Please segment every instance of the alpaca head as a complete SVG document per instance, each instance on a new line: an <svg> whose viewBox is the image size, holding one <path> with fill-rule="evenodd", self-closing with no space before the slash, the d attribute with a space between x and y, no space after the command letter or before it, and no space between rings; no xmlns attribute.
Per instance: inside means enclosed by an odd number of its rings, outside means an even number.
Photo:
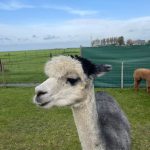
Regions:
<svg viewBox="0 0 150 150"><path fill-rule="evenodd" d="M111 66L102 64L100 65L96 65L92 63L88 60L81 57L75 56L76 57L70 56L56 56L58 57L53 57L50 61L46 63L45 68L45 72L48 77L48 79L38 86L35 89L34 103L35 103L40 106L45 108L49 108L53 106L72 106L79 103L83 102L86 98L88 94L89 89L92 87L92 83L93 79L97 76L100 76L107 72L111 70Z"/></svg>

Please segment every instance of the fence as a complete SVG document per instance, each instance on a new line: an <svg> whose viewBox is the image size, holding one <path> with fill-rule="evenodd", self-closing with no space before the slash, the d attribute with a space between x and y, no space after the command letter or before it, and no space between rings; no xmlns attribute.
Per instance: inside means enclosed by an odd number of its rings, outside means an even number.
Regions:
<svg viewBox="0 0 150 150"><path fill-rule="evenodd" d="M33 84L41 82L47 78L44 73L44 71L43 69L46 62L52 57L58 55L78 55L79 53L79 49L73 48L75 49L65 49L47 50L29 51L9 52L0 52L0 86L13 84L17 84L24 85L33 83Z"/></svg>
<svg viewBox="0 0 150 150"><path fill-rule="evenodd" d="M122 87L120 88L127 87L133 87L133 82L134 84L133 77L133 73L136 68L150 68L150 45L144 45L140 46L106 46L94 48L95 47L82 47L81 50L81 55L84 57L89 59L93 62L99 64L103 63L107 64L111 64L113 69L111 69L113 70L100 78L97 78L95 81L95 86L98 87ZM145 86L145 81L142 81L142 86Z"/></svg>
<svg viewBox="0 0 150 150"><path fill-rule="evenodd" d="M81 47L81 55L97 64L101 63L112 64L113 70L100 78L95 79L95 86L98 87L133 87L133 73L136 68L150 68L150 46L146 45L147 46L126 46L122 47L116 46L118 47L108 46L95 48L89 47ZM79 49L59 49L57 50L48 50L32 51L10 52L0 52L0 85L17 84L23 85L27 84L30 85L42 82L47 78L44 73L43 69L46 62L52 57L58 55L79 55ZM142 82L143 87L145 83L146 82Z"/></svg>

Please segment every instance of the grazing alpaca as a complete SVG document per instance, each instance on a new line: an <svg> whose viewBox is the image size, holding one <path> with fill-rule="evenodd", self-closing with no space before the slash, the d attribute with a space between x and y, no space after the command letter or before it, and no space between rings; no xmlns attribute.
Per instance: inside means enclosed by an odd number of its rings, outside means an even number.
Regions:
<svg viewBox="0 0 150 150"><path fill-rule="evenodd" d="M53 106L71 106L80 141L83 150L130 150L130 135L129 131L130 129L128 121L126 117L113 98L104 92L98 92L95 96L94 89L93 80L96 76L100 76L107 72L111 70L111 65L95 65L88 60L78 56L72 57L68 56L59 56L57 57L53 57L52 60L47 63L45 67L45 71L49 78L44 82L40 85L35 88L35 93L34 102L38 105L45 108L50 108Z"/></svg>
<svg viewBox="0 0 150 150"><path fill-rule="evenodd" d="M139 86L142 79L146 80L147 84L147 92L150 93L150 69L140 68L141 69L136 69L134 72L134 76L133 74L134 80L134 87L136 91L139 89Z"/></svg>

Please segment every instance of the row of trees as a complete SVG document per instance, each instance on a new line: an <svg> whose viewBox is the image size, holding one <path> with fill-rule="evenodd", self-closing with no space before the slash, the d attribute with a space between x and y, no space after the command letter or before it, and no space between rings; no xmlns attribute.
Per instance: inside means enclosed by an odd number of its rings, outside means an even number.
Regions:
<svg viewBox="0 0 150 150"><path fill-rule="evenodd" d="M119 46L124 45L139 45L150 44L150 40L149 39L146 43L145 40L136 40L128 39L125 43L124 37L122 36L119 37L116 37L104 38L100 40L98 39L92 41L91 43L92 47L98 46L113 45L121 45Z"/></svg>
<svg viewBox="0 0 150 150"><path fill-rule="evenodd" d="M124 37L122 36L118 37L116 37L104 38L100 40L98 39L92 41L91 44L92 46L101 45L124 45L125 44L124 39Z"/></svg>

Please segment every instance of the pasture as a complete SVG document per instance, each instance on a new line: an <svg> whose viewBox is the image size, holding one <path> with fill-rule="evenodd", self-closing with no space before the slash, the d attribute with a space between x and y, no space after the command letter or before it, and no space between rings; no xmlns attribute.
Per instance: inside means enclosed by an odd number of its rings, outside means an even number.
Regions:
<svg viewBox="0 0 150 150"><path fill-rule="evenodd" d="M53 108L49 110L38 108L32 103L32 98L34 94L34 88L0 88L0 145L0 149L5 150L67 150L79 150L81 149L72 114L71 109L66 107L64 108ZM98 90L104 90L108 92L115 97L120 105L127 115L131 124L132 132L132 150L150 150L150 118L149 120L150 112L150 101L149 94L143 89L136 93L133 89L120 89L116 88L110 89L95 89Z"/></svg>
<svg viewBox="0 0 150 150"><path fill-rule="evenodd" d="M80 150L81 148L78 137L72 114L71 109L67 107L63 108L54 108L50 110L47 110L36 107L32 102L32 98L34 94L34 88L18 88L14 87L10 88L2 87L0 89L0 149L5 150ZM0 58L2 61L4 66L4 70L0 74L0 83L37 83L41 82L47 78L44 74L43 69L45 62L49 60L53 56L62 54L63 55L79 55L79 49L62 49L60 50L48 50L30 51L8 52L0 52ZM106 91L115 97L120 105L127 115L129 120L131 124L132 140L132 150L150 150L150 106L150 96L145 89L140 89L140 91L136 92L131 88L120 89L118 88L106 88L102 89L95 89Z"/></svg>
<svg viewBox="0 0 150 150"><path fill-rule="evenodd" d="M53 56L60 55L79 55L79 48L70 48L66 49L62 49L46 50L39 50L25 51L7 52L0 52L0 60L2 61L3 67L4 68L2 72L0 69L0 84L3 83L37 83L41 82L46 79L46 75L45 77L43 69L45 63Z"/></svg>

